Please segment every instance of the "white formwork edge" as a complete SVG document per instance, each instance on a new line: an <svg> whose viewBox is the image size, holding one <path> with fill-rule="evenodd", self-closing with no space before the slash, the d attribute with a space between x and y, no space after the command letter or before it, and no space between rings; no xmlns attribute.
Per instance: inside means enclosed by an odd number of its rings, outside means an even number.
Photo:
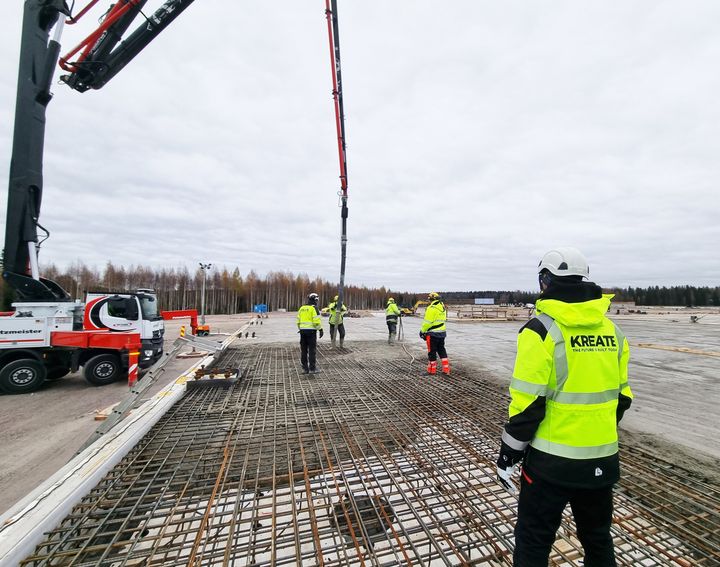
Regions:
<svg viewBox="0 0 720 567"><path fill-rule="evenodd" d="M223 342L218 352L203 358L183 374L136 410L131 415L73 459L0 517L0 566L14 566L31 554L44 537L45 533L56 527L72 509L138 442L160 419L169 408L185 393L187 381L195 370L212 362L216 354L221 352L237 337L235 332Z"/></svg>

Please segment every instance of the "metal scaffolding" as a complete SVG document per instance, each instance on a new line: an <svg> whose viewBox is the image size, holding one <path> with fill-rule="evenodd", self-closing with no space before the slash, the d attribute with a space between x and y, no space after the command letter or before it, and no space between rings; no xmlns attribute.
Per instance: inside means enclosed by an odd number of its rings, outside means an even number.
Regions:
<svg viewBox="0 0 720 567"><path fill-rule="evenodd" d="M241 379L226 389L204 384L190 389L123 460L76 507L22 565L192 566L207 565L372 565L511 565L516 500L494 480L500 430L506 416L506 388L456 366L451 377L425 377L420 361L413 361L400 349L365 342L343 351L319 349L320 375L301 375L296 347L287 344L251 346L224 351L217 367L241 369ZM717 565L720 554L720 488L636 449L622 452L623 478L616 494L613 530L619 565ZM553 565L581 566L582 551L569 512L565 516L550 560Z"/></svg>

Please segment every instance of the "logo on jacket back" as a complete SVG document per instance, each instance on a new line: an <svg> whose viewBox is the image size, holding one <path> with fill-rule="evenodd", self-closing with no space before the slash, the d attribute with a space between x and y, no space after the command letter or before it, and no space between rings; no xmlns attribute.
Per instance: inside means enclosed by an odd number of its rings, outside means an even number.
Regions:
<svg viewBox="0 0 720 567"><path fill-rule="evenodd" d="M605 349L609 347L617 348L617 342L615 336L611 335L578 335L570 337L570 344L572 349L595 350Z"/></svg>
<svg viewBox="0 0 720 567"><path fill-rule="evenodd" d="M601 468L597 467L595 470L595 476L597 477L602 476L603 472Z"/></svg>

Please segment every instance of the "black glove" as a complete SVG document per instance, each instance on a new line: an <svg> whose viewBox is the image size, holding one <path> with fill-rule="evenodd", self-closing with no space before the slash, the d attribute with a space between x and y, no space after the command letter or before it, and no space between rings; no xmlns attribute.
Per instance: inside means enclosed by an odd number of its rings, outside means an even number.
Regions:
<svg viewBox="0 0 720 567"><path fill-rule="evenodd" d="M320 328L319 333L320 338L322 338L324 334L324 330Z"/></svg>
<svg viewBox="0 0 720 567"><path fill-rule="evenodd" d="M503 441L497 463L497 478L499 483L511 494L515 494L516 490L514 485L511 480L517 464L522 460L525 454L525 450L517 450L510 447Z"/></svg>
<svg viewBox="0 0 720 567"><path fill-rule="evenodd" d="M424 332L420 331L419 333L419 337L423 340L425 340L427 335Z"/></svg>
<svg viewBox="0 0 720 567"><path fill-rule="evenodd" d="M512 448L503 441L501 445L500 453L497 462L497 468L507 469L522 461L527 450L517 450Z"/></svg>

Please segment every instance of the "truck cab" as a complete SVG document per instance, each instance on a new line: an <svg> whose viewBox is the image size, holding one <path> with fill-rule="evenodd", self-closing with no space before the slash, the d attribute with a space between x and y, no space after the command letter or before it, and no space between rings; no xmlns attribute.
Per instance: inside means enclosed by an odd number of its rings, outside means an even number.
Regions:
<svg viewBox="0 0 720 567"><path fill-rule="evenodd" d="M163 351L164 322L159 310L156 294L153 290L141 289L134 292L122 291L117 292L95 291L86 292L83 320L83 330L135 331L141 335L141 347L139 359L139 365L142 370L149 367L162 357Z"/></svg>

